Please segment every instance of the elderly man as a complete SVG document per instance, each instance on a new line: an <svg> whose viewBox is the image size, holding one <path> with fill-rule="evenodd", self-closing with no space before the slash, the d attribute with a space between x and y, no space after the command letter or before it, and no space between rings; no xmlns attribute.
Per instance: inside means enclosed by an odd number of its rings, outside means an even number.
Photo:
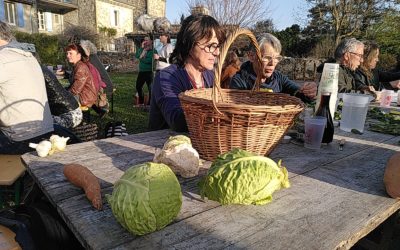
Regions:
<svg viewBox="0 0 400 250"><path fill-rule="evenodd" d="M335 57L336 61L340 64L339 72L338 87L338 92L348 92L362 90L365 86L357 83L354 73L363 61L364 47L363 43L354 38L348 38L341 41L338 45L335 51Z"/></svg>
<svg viewBox="0 0 400 250"><path fill-rule="evenodd" d="M6 23L0 21L0 124L0 154L20 154L33 150L28 147L29 142L37 142L44 138L48 139L54 130L52 117L50 111L46 91L44 79L41 68L34 56L30 52L23 49L24 44L20 44L14 40L9 27ZM61 130L59 135L64 135Z"/></svg>
<svg viewBox="0 0 400 250"><path fill-rule="evenodd" d="M283 58L280 54L282 49L280 41L276 37L271 34L267 34L260 40L259 44L262 58L261 81L261 88L272 90L274 92L280 92L289 94L297 97L306 102L310 102L315 98L317 90L317 85L313 82L307 82L301 87L284 75L275 69L277 65ZM243 63L238 73L234 75L230 83L230 88L250 90L253 86L257 77L256 73L256 64L254 63L257 57L254 50L249 53L249 61Z"/></svg>

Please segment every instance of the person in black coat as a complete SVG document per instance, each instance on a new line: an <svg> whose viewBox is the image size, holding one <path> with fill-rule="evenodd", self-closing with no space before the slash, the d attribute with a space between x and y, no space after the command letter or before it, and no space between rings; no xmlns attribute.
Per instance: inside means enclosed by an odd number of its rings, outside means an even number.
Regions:
<svg viewBox="0 0 400 250"><path fill-rule="evenodd" d="M81 123L82 119L82 112L79 106L78 101L74 98L73 94L64 88L53 73L45 66L41 64L41 67L45 80L47 95L52 116L55 124L58 124L66 128L73 128L77 126Z"/></svg>

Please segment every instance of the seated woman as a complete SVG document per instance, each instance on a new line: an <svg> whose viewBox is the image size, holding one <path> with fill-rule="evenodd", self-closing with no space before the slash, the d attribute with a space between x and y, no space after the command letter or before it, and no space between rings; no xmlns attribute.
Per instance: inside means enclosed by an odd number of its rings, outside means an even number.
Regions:
<svg viewBox="0 0 400 250"><path fill-rule="evenodd" d="M173 64L162 70L157 72L153 86L152 92L149 123L149 128L153 130L168 128L178 131L186 131L188 130L184 114L178 96L182 92L192 89L203 88L208 88L212 86L214 78L213 70L216 59L219 54L219 47L225 36L221 27L213 17L205 15L191 15L184 20L180 30L177 35L177 40L175 48L170 58L170 60Z"/></svg>
<svg viewBox="0 0 400 250"><path fill-rule="evenodd" d="M67 46L65 50L67 54L67 60L73 65L73 69L72 76L70 78L72 82L69 91L76 97L80 104L81 111L87 111L96 102L98 93L96 89L92 75L86 63L89 59L81 46L76 44L72 44ZM84 119L88 114L88 112L84 112Z"/></svg>
<svg viewBox="0 0 400 250"><path fill-rule="evenodd" d="M240 68L241 63L237 55L234 51L230 51L227 55L222 69L221 80L221 87L224 88L229 88L229 84L232 78Z"/></svg>
<svg viewBox="0 0 400 250"><path fill-rule="evenodd" d="M375 42L371 41L366 41L364 44L364 52L363 61L360 66L361 67L355 71L355 77L357 85L361 85L365 86L364 90L370 91L386 89L397 90L400 88L400 72L390 72L382 71L376 68L377 63L379 60L379 47Z"/></svg>
<svg viewBox="0 0 400 250"><path fill-rule="evenodd" d="M276 70L276 65L284 58L280 55L282 48L281 43L276 37L269 33L265 33L260 39L259 44L262 60L261 70L259 72L261 75L261 79L260 88L267 89L276 93L285 93L300 98L305 102L309 102L313 101L317 93L317 86L315 82L306 82L301 87L295 82L291 80L285 75ZM257 74L257 64L255 63L257 59L255 48L253 47L249 53L249 61L243 63L239 71L235 74L230 82L230 88L234 89L251 90L256 82Z"/></svg>

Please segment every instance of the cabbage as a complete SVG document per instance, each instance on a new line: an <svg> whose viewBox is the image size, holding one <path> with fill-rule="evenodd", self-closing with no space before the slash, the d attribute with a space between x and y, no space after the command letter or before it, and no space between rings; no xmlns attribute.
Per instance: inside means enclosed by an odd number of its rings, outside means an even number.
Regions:
<svg viewBox="0 0 400 250"><path fill-rule="evenodd" d="M155 156L154 154L153 162L159 163L163 163L169 166L174 173L180 175L185 178L192 177L198 175L200 161L198 152L192 147L191 141L189 137L182 135L177 135L169 138L164 145L162 149L156 149Z"/></svg>
<svg viewBox="0 0 400 250"><path fill-rule="evenodd" d="M175 175L167 165L148 162L134 166L128 169L120 179L115 183L112 195L105 195L111 207L113 213L118 222L128 231L137 235L143 235L163 228L174 220L179 213L182 203L182 195L180 185Z"/></svg>
<svg viewBox="0 0 400 250"><path fill-rule="evenodd" d="M177 146L184 144L192 145L191 142L190 138L184 135L178 135L174 136L171 136L165 143L163 147L163 149L168 150Z"/></svg>
<svg viewBox="0 0 400 250"><path fill-rule="evenodd" d="M272 193L276 190L290 187L287 170L283 167L280 167L280 161L277 165L272 159L250 153L240 149L233 149L232 151L218 156L209 169L206 177L199 183L200 187L200 193L202 197L206 196L211 200L217 201L223 204L243 204L247 205L251 204L260 205L265 204L272 201Z"/></svg>

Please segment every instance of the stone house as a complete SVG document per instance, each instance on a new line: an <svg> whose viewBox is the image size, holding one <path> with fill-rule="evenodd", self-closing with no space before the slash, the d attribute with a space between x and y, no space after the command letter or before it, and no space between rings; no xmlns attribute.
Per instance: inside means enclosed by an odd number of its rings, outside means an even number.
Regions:
<svg viewBox="0 0 400 250"><path fill-rule="evenodd" d="M105 31L112 30L112 36L108 36L104 34L106 41L104 49L108 51L114 51L119 50L118 43L124 43L126 33L137 32L138 28L135 21L141 14L147 14L157 17L165 17L166 4L166 0L17 0L13 1L9 0L0 0L0 20L4 20L14 27L18 30L30 33L36 33L59 34L67 27L71 25L78 26L84 26L93 30L100 34Z"/></svg>

